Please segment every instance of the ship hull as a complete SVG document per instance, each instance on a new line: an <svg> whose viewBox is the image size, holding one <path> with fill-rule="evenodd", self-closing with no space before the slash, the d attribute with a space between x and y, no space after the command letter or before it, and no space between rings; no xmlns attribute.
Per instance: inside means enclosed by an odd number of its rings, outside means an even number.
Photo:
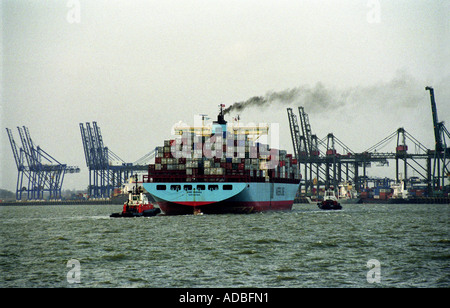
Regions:
<svg viewBox="0 0 450 308"><path fill-rule="evenodd" d="M347 198L341 198L343 199L338 199L338 201L342 204L357 204L362 203L362 200L359 198L351 198L345 199Z"/></svg>
<svg viewBox="0 0 450 308"><path fill-rule="evenodd" d="M158 204L165 215L184 215L193 214L194 208L205 214L246 214L269 211L288 211L292 209L293 201L275 202L226 202L215 203L214 205L204 205L192 207L165 201L158 202Z"/></svg>
<svg viewBox="0 0 450 308"><path fill-rule="evenodd" d="M272 183L268 182L256 183L189 183L165 183L168 191L166 194L156 190L156 184L148 183L144 183L144 187L154 198L165 215L178 215L193 214L194 210L199 210L205 214L217 214L234 213L238 214L271 211L287 211L291 210L299 184L289 183ZM190 185L194 186L198 184L201 185L219 185L219 190L205 193L196 191L192 192L180 190L176 193L170 191L169 188L175 185ZM233 192L223 192L220 185L233 185ZM160 185L164 183L156 183Z"/></svg>

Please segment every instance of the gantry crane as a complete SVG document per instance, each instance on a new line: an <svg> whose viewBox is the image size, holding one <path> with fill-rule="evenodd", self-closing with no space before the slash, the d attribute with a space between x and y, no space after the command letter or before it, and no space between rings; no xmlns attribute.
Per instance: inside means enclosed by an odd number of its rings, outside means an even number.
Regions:
<svg viewBox="0 0 450 308"><path fill-rule="evenodd" d="M15 161L18 171L18 175L16 187L16 200L22 200L22 193L27 192L27 200L43 200L48 197L49 200L57 200L61 199L61 191L64 177L66 173L76 173L80 172L80 168L73 166L69 166L61 163L41 148L35 145L31 138L28 128L24 126L22 127L17 127L21 141L22 146L18 147L14 139L11 129L6 128ZM24 179L29 180L25 186Z"/></svg>
<svg viewBox="0 0 450 308"><path fill-rule="evenodd" d="M97 199L108 199L112 196L114 189L119 188L137 172L146 172L148 169L148 163L155 155L156 151L154 149L133 163L127 163L116 154L104 145L103 139L100 128L95 121L91 123L87 122L85 127L83 123L79 123L82 140L85 156L87 166L89 170L89 180L88 193L90 198Z"/></svg>

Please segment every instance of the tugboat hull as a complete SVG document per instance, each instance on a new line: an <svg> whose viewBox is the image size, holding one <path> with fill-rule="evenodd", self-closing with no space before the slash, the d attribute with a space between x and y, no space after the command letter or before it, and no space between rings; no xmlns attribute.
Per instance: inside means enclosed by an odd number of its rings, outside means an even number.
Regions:
<svg viewBox="0 0 450 308"><path fill-rule="evenodd" d="M342 207L338 202L329 200L328 200L318 203L318 207L323 210L341 210L342 208Z"/></svg>
<svg viewBox="0 0 450 308"><path fill-rule="evenodd" d="M147 210L146 210L142 212L130 212L114 213L110 215L111 218L128 217L150 217L158 215L161 211L159 208L155 208Z"/></svg>

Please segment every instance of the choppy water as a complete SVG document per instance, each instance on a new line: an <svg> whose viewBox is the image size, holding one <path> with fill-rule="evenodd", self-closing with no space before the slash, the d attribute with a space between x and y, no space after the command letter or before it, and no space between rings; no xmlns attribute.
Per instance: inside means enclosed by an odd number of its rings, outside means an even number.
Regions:
<svg viewBox="0 0 450 308"><path fill-rule="evenodd" d="M450 242L449 223L450 205L345 205L343 211L320 211L313 205L294 205L292 212L275 212L241 215L168 216L110 219L108 214L122 210L120 205L0 207L0 287L235 287L450 287ZM66 265L71 258L80 262L80 284L68 284L67 275L72 268ZM379 260L380 283L369 284L367 262L372 259Z"/></svg>

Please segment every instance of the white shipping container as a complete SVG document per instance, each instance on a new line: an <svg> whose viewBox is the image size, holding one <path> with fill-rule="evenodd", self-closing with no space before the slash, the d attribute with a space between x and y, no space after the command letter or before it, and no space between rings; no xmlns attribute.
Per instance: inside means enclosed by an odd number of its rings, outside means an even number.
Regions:
<svg viewBox="0 0 450 308"><path fill-rule="evenodd" d="M195 161L191 162L187 162L186 164L186 168L198 168L198 163Z"/></svg>

